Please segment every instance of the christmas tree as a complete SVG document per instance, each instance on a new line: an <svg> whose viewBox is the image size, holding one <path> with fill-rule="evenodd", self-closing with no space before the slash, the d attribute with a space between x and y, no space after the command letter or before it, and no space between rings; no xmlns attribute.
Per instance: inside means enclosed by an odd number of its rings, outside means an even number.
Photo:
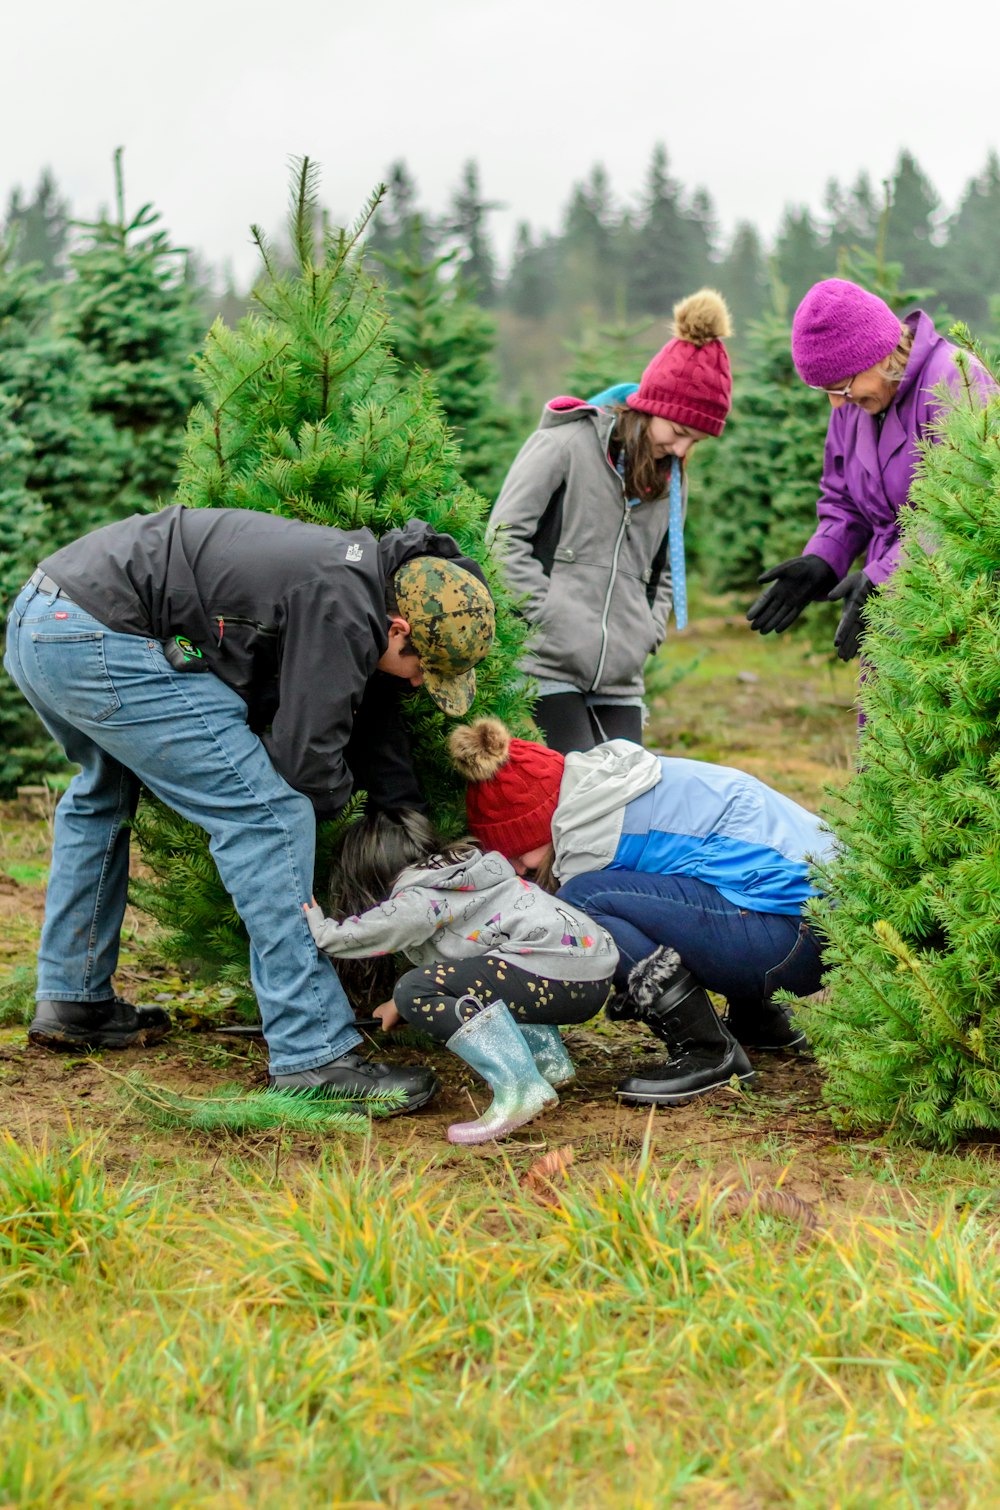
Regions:
<svg viewBox="0 0 1000 1510"><path fill-rule="evenodd" d="M421 253L426 240L419 215L412 223L409 251L378 255L378 259L391 275L387 299L391 322L390 345L403 364L430 372L447 422L461 448L461 472L466 482L489 499L495 498L518 447L512 415L503 408L497 395L498 375L493 358L496 336L494 321L476 304L461 272L455 266L458 251L428 258Z"/></svg>
<svg viewBox="0 0 1000 1510"><path fill-rule="evenodd" d="M829 1099L848 1108L854 1126L891 1128L896 1135L945 1146L972 1132L1000 1128L1000 689L1000 398L982 409L965 366L956 405L941 424L938 443L926 445L903 520L904 551L890 587L868 601L862 703L867 715L856 774L828 811L841 853L824 878L826 896L814 905L814 916L828 939L830 1002L802 1004L802 1019L827 1074Z"/></svg>
<svg viewBox="0 0 1000 1510"><path fill-rule="evenodd" d="M10 246L0 249L0 597L3 616L39 559L56 546L89 528L117 487L119 446L111 421L91 409L92 369L86 354L72 337L54 332L50 319L59 284L44 281L38 264L16 265ZM63 760L14 683L0 676L0 792L10 793L19 782L38 780L61 765Z"/></svg>
<svg viewBox="0 0 1000 1510"><path fill-rule="evenodd" d="M70 540L113 519L155 508L176 478L185 421L196 394L191 356L200 326L185 284L183 262L156 224L158 218L148 204L126 219L120 152L115 155L117 218L86 227L84 240L70 256L71 277L62 283L45 282L40 265L15 266L12 248L0 255L0 401L6 401L6 425L0 437L0 464L8 475L0 508L0 541L4 548L0 582L5 608L39 560ZM9 791L20 781L35 780L63 765L62 759L18 691L5 677L0 690L0 791ZM13 452L20 454L23 485L17 499L12 496L9 470Z"/></svg>
<svg viewBox="0 0 1000 1510"><path fill-rule="evenodd" d="M80 227L86 235L70 256L72 276L56 314L56 330L79 343L89 359L92 410L110 420L120 441L120 474L114 495L106 500L104 519L90 518L88 526L156 508L175 483L185 423L198 394L192 359L204 331L185 273L185 252L172 246L152 206L146 203L132 216L126 214L121 148L114 155L116 215Z"/></svg>
<svg viewBox="0 0 1000 1510"><path fill-rule="evenodd" d="M385 532L416 516L455 536L464 551L483 562L497 605L497 636L494 649L477 671L477 711L493 711L522 733L529 733L528 707L516 665L526 631L482 546L487 505L462 479L442 409L428 375L404 369L393 352L384 291L364 269L359 240L378 197L352 232L317 233L316 169L304 160L294 180L290 232L295 268L285 271L257 228L253 232L264 266L254 294L255 311L232 330L217 320L196 363L204 397L189 421L176 500L190 507L232 507L264 510L315 523ZM157 879L136 888L136 899L169 929L172 956L231 976L245 973L246 948L241 926L215 872L203 833L149 802L141 809L137 825L145 859ZM443 751L447 719L424 694L416 694L409 714L418 775L437 825L453 836L465 826L462 789ZM321 852L330 844L336 826L324 825ZM321 873L316 894L326 893Z"/></svg>

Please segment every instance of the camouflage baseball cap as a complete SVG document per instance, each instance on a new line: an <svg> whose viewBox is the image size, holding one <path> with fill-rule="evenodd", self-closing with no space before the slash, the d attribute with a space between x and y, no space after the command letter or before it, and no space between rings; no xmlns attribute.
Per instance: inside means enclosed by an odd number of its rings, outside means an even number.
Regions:
<svg viewBox="0 0 1000 1510"><path fill-rule="evenodd" d="M487 587L468 571L450 560L421 555L404 564L394 574L393 584L401 615L409 622L411 640L420 657L424 673L424 686L435 703L450 716L463 716L469 709L475 696L476 682L473 667L487 655L493 642L495 627L494 603Z"/></svg>

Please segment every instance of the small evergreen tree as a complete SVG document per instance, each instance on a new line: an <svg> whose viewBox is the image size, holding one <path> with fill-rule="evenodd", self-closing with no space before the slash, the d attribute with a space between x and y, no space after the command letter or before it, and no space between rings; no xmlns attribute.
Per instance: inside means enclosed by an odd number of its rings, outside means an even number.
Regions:
<svg viewBox="0 0 1000 1510"><path fill-rule="evenodd" d="M518 445L511 414L502 407L498 394L498 375L494 359L496 333L493 321L474 301L461 273L455 271L456 251L421 262L419 255L422 239L420 217L413 224L413 241L410 253L378 256L390 275L388 299L391 347L404 365L430 372L446 419L460 445L462 474L468 484L489 499L495 498Z"/></svg>
<svg viewBox="0 0 1000 1510"><path fill-rule="evenodd" d="M121 148L114 155L116 217L83 226L85 240L69 257L73 274L56 317L56 330L79 343L90 360L91 406L95 413L109 418L120 440L121 473L113 496L107 497L103 517L90 518L88 526L156 508L175 481L185 422L197 395L192 356L202 334L201 320L185 276L184 252L171 246L165 231L156 227L160 216L146 203L131 217L126 216Z"/></svg>
<svg viewBox="0 0 1000 1510"><path fill-rule="evenodd" d="M204 399L191 413L176 500L192 507L248 507L320 524L387 531L416 516L455 536L466 552L484 561L498 609L495 649L477 671L477 710L492 710L521 732L529 732L528 707L516 665L526 630L483 548L486 503L465 484L429 377L404 371L392 353L383 292L363 268L358 241L364 226L315 238L316 171L306 160L295 178L290 224L295 270L284 272L256 228L264 272L254 291L255 311L232 330L217 320L196 363ZM245 939L209 856L205 836L170 812L144 803L137 826L145 858L158 880L137 889L137 899L172 931L170 947L178 959L207 961L215 971L245 974ZM413 699L411 723L418 774L438 825L454 835L465 824L460 785L443 752L446 717L424 696Z"/></svg>
<svg viewBox="0 0 1000 1510"><path fill-rule="evenodd" d="M1000 869L1000 601L996 589L1000 560L1000 398L982 408L968 378L953 410L942 423L939 443L926 445L903 520L905 548L891 587L868 601L865 657L871 668L861 690L866 716L856 774L828 810L840 853L825 875L826 898L814 904L815 918L828 940L830 1002L803 1004L803 1020L828 1078L829 1099L848 1108L855 1126L891 1128L895 1134L944 1147L973 1132L1000 1130Z"/></svg>
<svg viewBox="0 0 1000 1510"><path fill-rule="evenodd" d="M114 494L120 472L118 439L108 418L92 411L92 367L86 354L74 339L54 332L50 321L54 300L61 285L43 281L39 265L16 265L10 248L0 247L0 487L0 611L4 619L13 599L40 558L66 540L88 528ZM0 792L10 793L19 782L34 781L61 765L62 759L18 689L5 675L0 676Z"/></svg>

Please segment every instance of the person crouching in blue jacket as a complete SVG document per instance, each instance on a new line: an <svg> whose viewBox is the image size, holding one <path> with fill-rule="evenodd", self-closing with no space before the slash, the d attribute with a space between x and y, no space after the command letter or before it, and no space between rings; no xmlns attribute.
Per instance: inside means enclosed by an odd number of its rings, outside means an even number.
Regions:
<svg viewBox="0 0 1000 1510"><path fill-rule="evenodd" d="M624 1101L670 1105L754 1075L745 1051L804 1048L804 1036L773 996L781 988L806 996L819 989L823 970L819 941L802 908L816 890L809 879L810 862L830 859L834 840L816 816L754 777L733 768L688 759L660 757L626 740L615 740L565 756L544 746L512 737L500 720L483 718L455 730L448 741L453 763L467 781L468 826L480 843L505 855L520 873L559 888L559 894L609 931L620 953L615 985L626 994L619 1015L643 1020L668 1046L668 1059L624 1080L616 1092ZM720 1021L706 993L710 990L727 998L728 1016Z"/></svg>

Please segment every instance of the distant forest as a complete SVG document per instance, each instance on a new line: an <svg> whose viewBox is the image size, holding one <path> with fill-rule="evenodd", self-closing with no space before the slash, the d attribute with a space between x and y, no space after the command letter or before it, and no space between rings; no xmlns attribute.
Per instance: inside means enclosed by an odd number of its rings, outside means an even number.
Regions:
<svg viewBox="0 0 1000 1510"><path fill-rule="evenodd" d="M940 324L960 318L988 340L1000 329L1000 160L991 150L980 172L969 179L956 205L949 210L911 152L903 150L889 179L877 185L862 171L849 186L830 179L820 212L789 204L772 245L746 220L723 237L709 191L685 186L672 176L667 151L661 144L652 151L643 189L635 203L622 201L600 164L572 190L555 232L540 233L521 222L509 268L501 274L490 230L490 215L499 207L488 198L476 162L469 161L442 214L422 207L416 178L403 160L389 166L386 191L367 244L390 284L403 267L443 260L443 276L461 279L470 298L493 318L502 394L528 411L557 386L576 355L598 339L630 353L651 353L667 335L664 324L676 299L706 283L719 287L731 305L736 331L733 354L739 363L749 325L767 313L787 317L810 283L874 258L899 265L898 287L933 310ZM72 211L49 170L32 191L14 189L6 205L6 230L17 230L16 259L39 262L50 279L67 274ZM189 280L207 319L220 311L230 320L238 315L248 296L193 253L189 259Z"/></svg>

